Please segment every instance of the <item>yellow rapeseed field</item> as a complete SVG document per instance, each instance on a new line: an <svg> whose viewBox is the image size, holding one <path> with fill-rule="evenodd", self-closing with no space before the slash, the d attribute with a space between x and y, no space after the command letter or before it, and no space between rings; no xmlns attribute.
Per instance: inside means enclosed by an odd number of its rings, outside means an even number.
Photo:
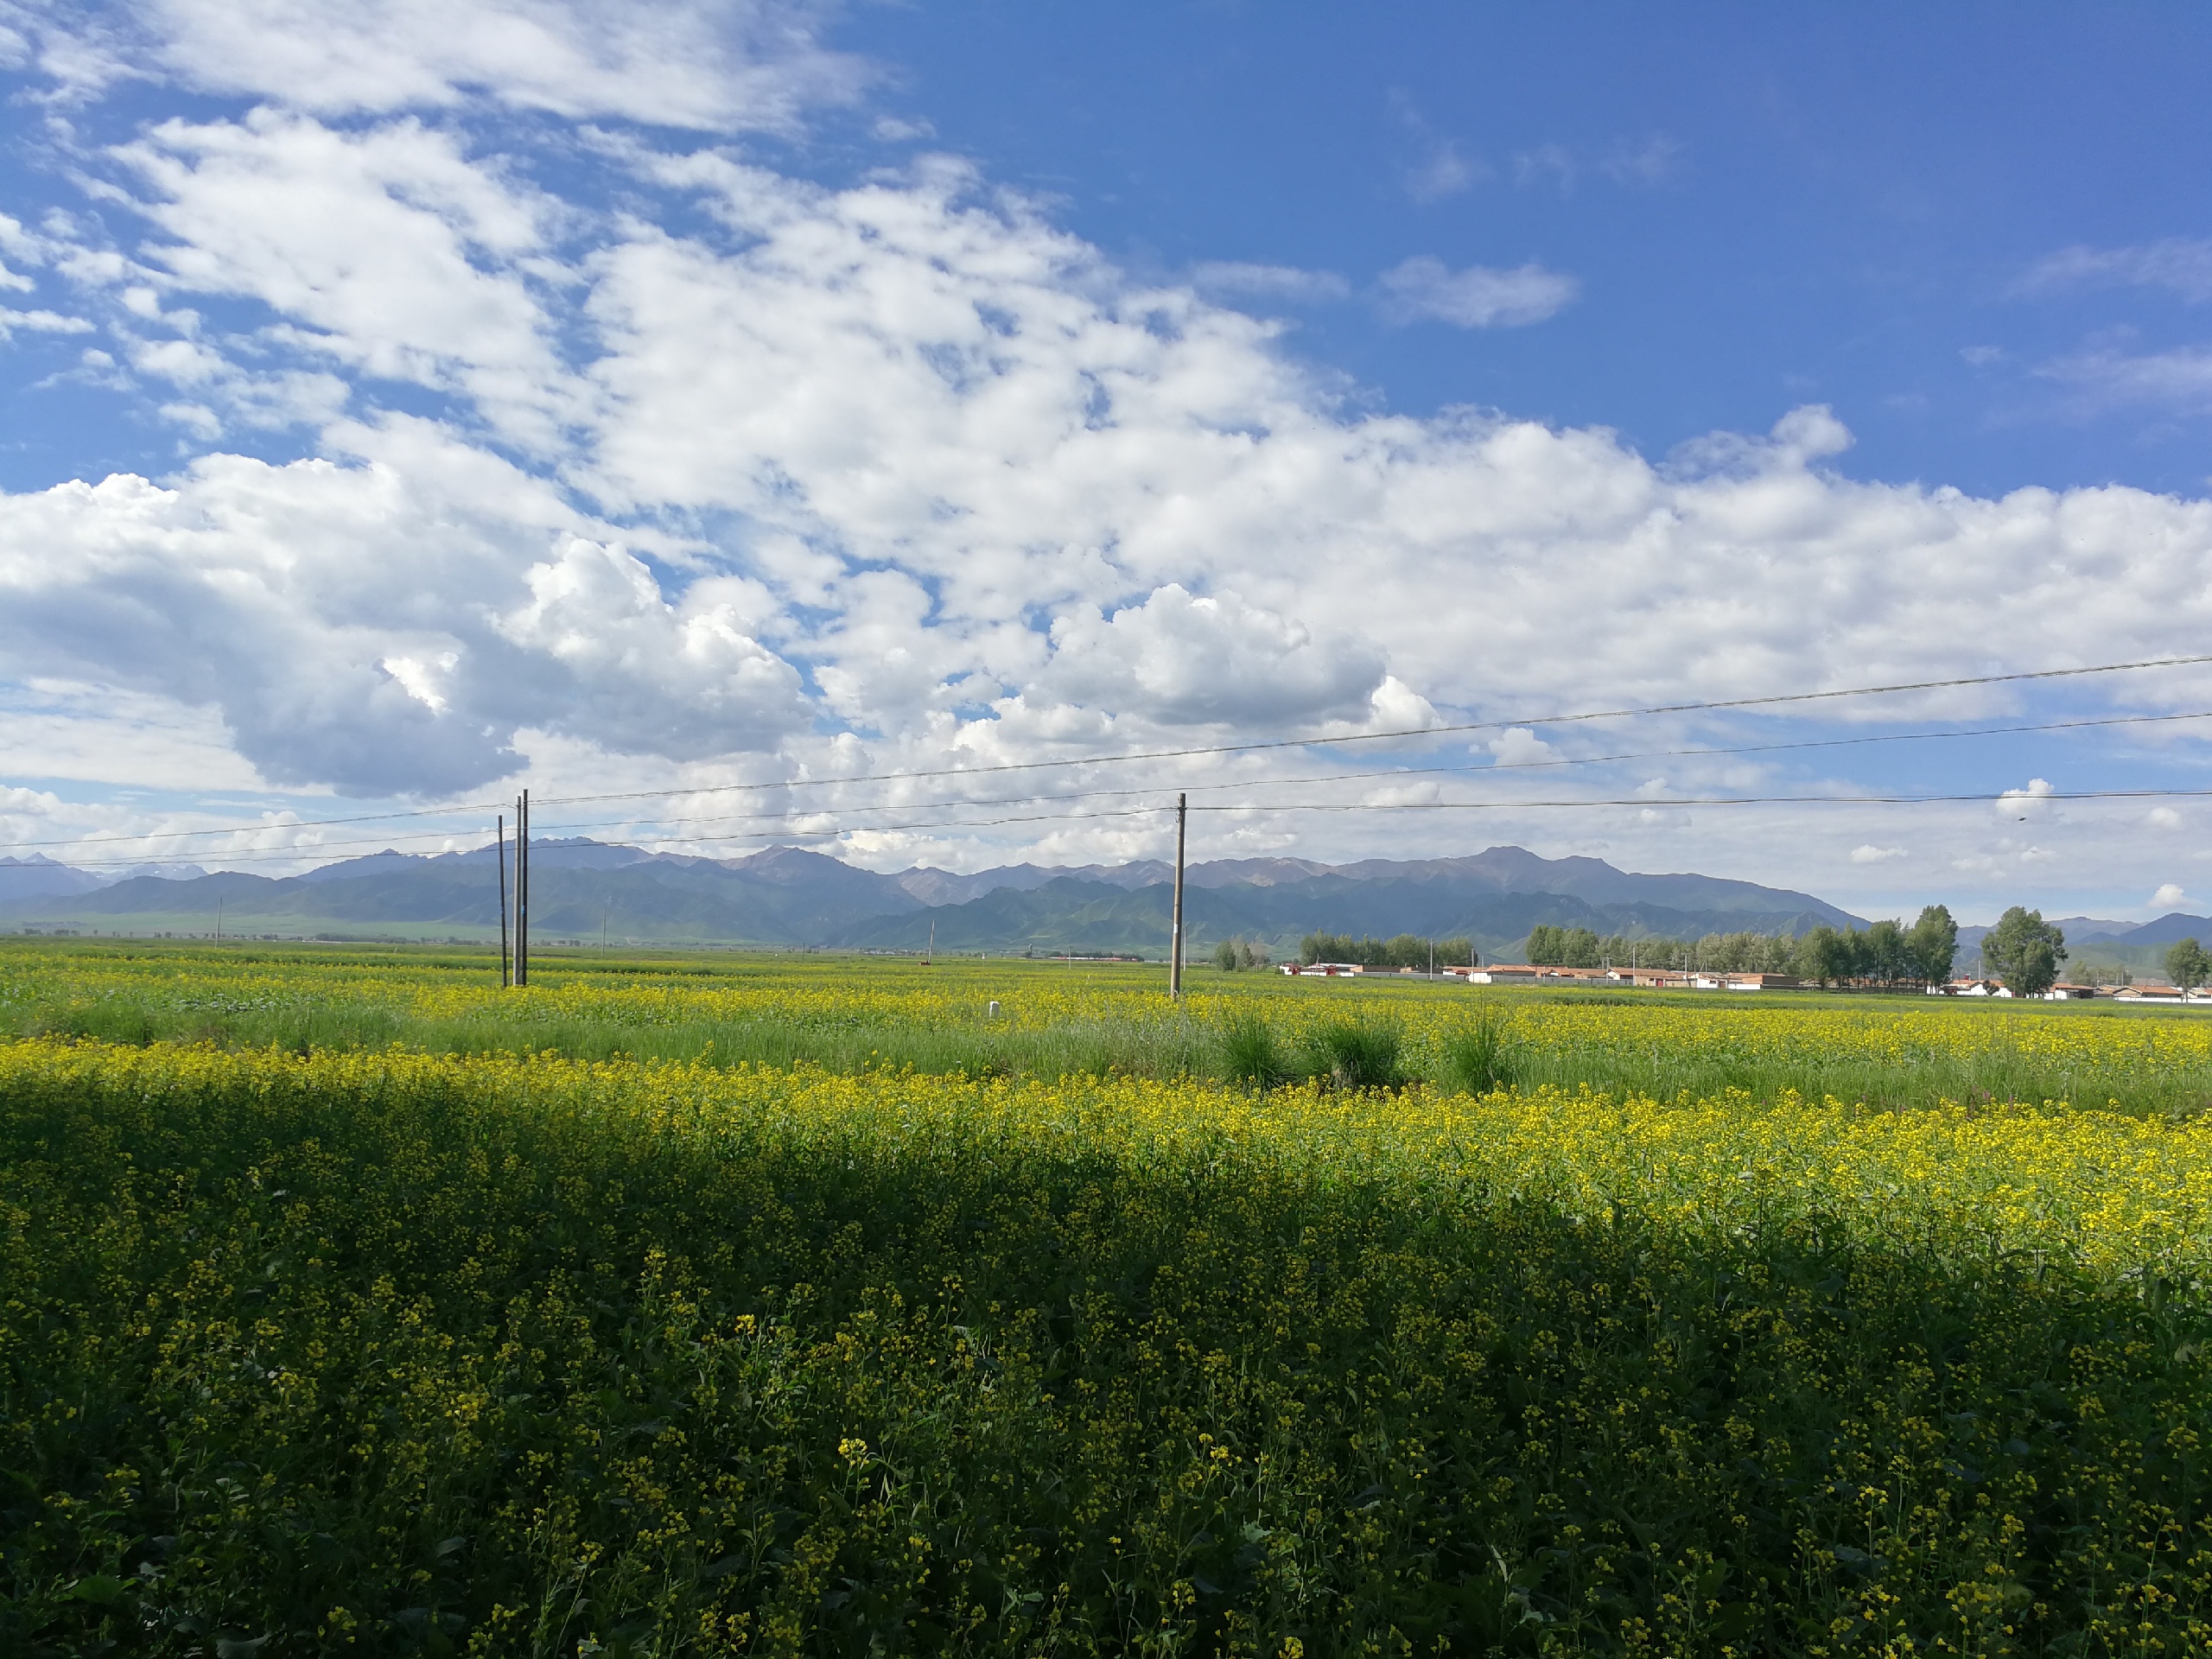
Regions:
<svg viewBox="0 0 2212 1659"><path fill-rule="evenodd" d="M2212 1649L2212 1116L2200 1110L2207 1028L2195 1020L1807 1000L1754 1006L1219 980L1176 1009L1141 970L772 963L563 963L521 994L485 984L480 959L38 949L1 952L0 1249L0 1651L31 1653L1212 1653L2181 1654ZM1253 1020L1282 1057L1372 1049L1401 1081L1376 1090L1301 1059L1281 1085L1232 1080ZM1509 1081L1471 1093L1449 1080L1472 1032Z"/></svg>

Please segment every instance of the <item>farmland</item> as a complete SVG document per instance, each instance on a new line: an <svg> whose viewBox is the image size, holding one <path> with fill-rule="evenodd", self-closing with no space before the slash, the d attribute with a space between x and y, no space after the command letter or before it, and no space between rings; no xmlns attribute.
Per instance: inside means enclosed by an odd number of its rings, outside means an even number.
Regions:
<svg viewBox="0 0 2212 1659"><path fill-rule="evenodd" d="M1802 997L1753 1004L1202 975L1174 1008L1155 969L721 957L541 957L530 990L501 992L476 955L37 944L0 945L0 1647L25 1653L1415 1652L2180 1653L2212 1646L2212 1024L2187 1015Z"/></svg>

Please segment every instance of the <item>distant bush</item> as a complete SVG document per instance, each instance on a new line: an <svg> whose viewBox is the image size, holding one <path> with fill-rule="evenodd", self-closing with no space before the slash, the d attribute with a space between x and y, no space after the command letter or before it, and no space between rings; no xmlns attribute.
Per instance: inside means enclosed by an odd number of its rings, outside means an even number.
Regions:
<svg viewBox="0 0 2212 1659"><path fill-rule="evenodd" d="M1437 940L1407 933L1386 940L1316 931L1301 940L1300 958L1303 963L1342 963L1372 968L1407 968L1426 971L1433 961L1437 967L1475 965L1476 957L1471 940L1464 935Z"/></svg>

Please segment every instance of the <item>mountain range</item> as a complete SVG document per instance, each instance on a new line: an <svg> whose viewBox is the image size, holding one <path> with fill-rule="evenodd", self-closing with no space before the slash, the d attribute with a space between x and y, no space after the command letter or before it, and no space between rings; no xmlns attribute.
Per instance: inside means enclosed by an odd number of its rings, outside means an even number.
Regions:
<svg viewBox="0 0 2212 1659"><path fill-rule="evenodd" d="M1014 865L966 874L923 867L885 874L793 846L720 860L579 839L542 842L532 848L534 939L904 950L1165 955L1169 933L1172 868L1160 861L1075 867ZM1592 858L1546 859L1516 847L1495 847L1471 856L1332 865L1287 857L1201 862L1187 870L1186 919L1193 955L1233 936L1291 950L1306 932L1471 938L1486 960L1517 958L1535 925L1579 926L1636 938L1744 931L1800 934L1816 925L1864 925L1859 918L1808 894L1695 874L1637 874ZM433 856L385 851L278 878L175 864L103 874L42 858L0 858L0 925L128 934L226 932L229 937L493 939L499 931L498 874L492 849ZM2082 916L2056 918L2074 950L2131 960L2186 936L2212 937L2212 919L2177 912L2142 925ZM1986 929L1960 929L1963 967Z"/></svg>
<svg viewBox="0 0 2212 1659"><path fill-rule="evenodd" d="M533 939L919 950L1164 955L1169 934L1172 868L1158 861L1077 867L1009 866L969 874L925 868L885 874L787 845L738 858L713 859L577 839L537 842L531 853ZM1516 956L1533 926L1547 924L1642 938L1743 931L1798 934L1820 923L1851 926L1859 918L1807 894L1695 874L1639 874L1592 858L1546 859L1516 847L1496 847L1466 857L1327 864L1287 857L1198 863L1187 871L1186 918L1193 953L1239 935L1286 950L1308 932L1472 938L1487 959ZM0 859L0 921L32 927L136 934L224 931L230 937L490 939L499 930L498 877L492 849L432 856L385 851L282 878L173 867L114 877L42 859Z"/></svg>

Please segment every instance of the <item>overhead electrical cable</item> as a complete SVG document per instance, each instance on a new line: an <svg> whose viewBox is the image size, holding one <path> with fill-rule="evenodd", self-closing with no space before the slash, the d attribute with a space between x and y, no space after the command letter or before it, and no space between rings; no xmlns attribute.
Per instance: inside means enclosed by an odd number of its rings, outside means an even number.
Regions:
<svg viewBox="0 0 2212 1659"><path fill-rule="evenodd" d="M541 798L542 805L579 804L964 777L1080 766L1223 755L1661 715L1755 708L1856 696L1965 687L2212 663L2209 655L1745 698L1471 722L1371 733L864 775ZM1440 767L1402 766L1365 772L1184 785L1192 790L1250 789L1386 778L1607 764L1635 760L1732 755L2212 719L2212 710L2181 714L2115 716L1931 732L1879 734L1756 745L1707 747ZM32 849L234 836L494 811L504 803L492 801L282 823L261 822L234 826L2 842L0 846ZM1000 800L879 804L792 809L765 817L779 820L804 814L911 810L923 805L1007 804L1058 799L1092 799L1152 792L1141 788L1069 791ZM211 852L228 863L289 861L308 855L372 843L354 842L286 849L249 849L261 856ZM738 815L675 820L625 819L561 828L620 827L632 823L732 822ZM76 861L81 866L146 862L140 856ZM429 840L448 832L431 830L386 838L404 841Z"/></svg>
<svg viewBox="0 0 2212 1659"><path fill-rule="evenodd" d="M2212 798L2212 786L2204 787L2063 791L1993 797L1986 791L1945 794L1891 795L1650 796L1421 802L1332 802L1192 804L1188 810L1214 813L1334 813L1452 810L1501 811L1629 807L1658 809L1760 805L1916 805L1965 804L2031 806L2047 802ZM880 834L996 828L1040 823L1064 823L1145 817L1174 810L1171 804L1074 812L1050 812L987 818L938 818L863 827L860 833ZM641 837L625 844L633 848L766 840L833 841L852 832L846 830L799 830L787 829ZM228 863L297 862L300 850L227 858ZM661 820L664 824L729 823L727 816ZM552 824L548 831L576 827Z"/></svg>
<svg viewBox="0 0 2212 1659"><path fill-rule="evenodd" d="M1737 710L1834 699L2060 678L2158 668L2212 664L2212 653L2068 669L2037 671L1753 697L1627 708L1550 715L1529 715L1382 731L1113 753L983 766L871 774L854 779L796 779L787 783L716 785L557 798L557 804L572 804L741 790L827 785L842 782L885 781L987 774L1159 760L1183 759L1433 737L1519 727L1569 724L1663 715Z"/></svg>

